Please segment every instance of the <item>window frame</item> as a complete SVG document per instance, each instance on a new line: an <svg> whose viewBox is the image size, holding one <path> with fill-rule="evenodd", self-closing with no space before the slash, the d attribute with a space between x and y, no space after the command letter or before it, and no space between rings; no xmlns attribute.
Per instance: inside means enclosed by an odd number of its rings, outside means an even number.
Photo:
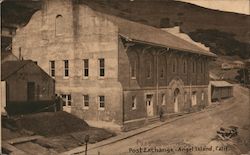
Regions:
<svg viewBox="0 0 250 155"><path fill-rule="evenodd" d="M99 78L104 78L105 77L105 59L104 58L100 58L98 59L98 63L99 63L99 74L98 75L99 75ZM103 61L103 67L101 61ZM102 72L102 70L104 71ZM103 74L102 74L103 73Z"/></svg>
<svg viewBox="0 0 250 155"><path fill-rule="evenodd" d="M90 98L88 94L83 94L83 109L89 109L90 103L89 105L90 101L89 103L90 99ZM86 105L87 102L87 107ZM86 98L87 96L87 100Z"/></svg>
<svg viewBox="0 0 250 155"><path fill-rule="evenodd" d="M105 110L105 96L103 95L99 95L98 98L98 110ZM101 99L103 96L103 101L101 101ZM103 104L103 107L101 107L101 104Z"/></svg>
<svg viewBox="0 0 250 155"><path fill-rule="evenodd" d="M177 59L175 58L173 59L172 68L172 73L177 73Z"/></svg>
<svg viewBox="0 0 250 155"><path fill-rule="evenodd" d="M69 78L69 60L63 60L64 69L63 72L63 78L65 79ZM67 76L66 74L67 72Z"/></svg>
<svg viewBox="0 0 250 155"><path fill-rule="evenodd" d="M63 106L67 107L71 107L72 105L72 98L71 94L68 94L64 93L66 94L61 94L62 99L64 100L63 105ZM65 97L64 98L64 96L65 96Z"/></svg>
<svg viewBox="0 0 250 155"><path fill-rule="evenodd" d="M187 72L187 61L185 60L183 60L183 73L186 74Z"/></svg>
<svg viewBox="0 0 250 155"><path fill-rule="evenodd" d="M192 61L192 73L196 73L196 62L194 61Z"/></svg>
<svg viewBox="0 0 250 155"><path fill-rule="evenodd" d="M89 59L83 59L83 79L88 79L89 77ZM86 74L87 72L87 76ZM87 65L87 66L86 67L86 65Z"/></svg>
<svg viewBox="0 0 250 155"><path fill-rule="evenodd" d="M54 78L55 78L55 70L56 66L55 68L56 64L55 66L55 60L51 60L49 61L50 67L50 76ZM53 65L52 66L52 64L53 64ZM53 66L55 67L52 67Z"/></svg>

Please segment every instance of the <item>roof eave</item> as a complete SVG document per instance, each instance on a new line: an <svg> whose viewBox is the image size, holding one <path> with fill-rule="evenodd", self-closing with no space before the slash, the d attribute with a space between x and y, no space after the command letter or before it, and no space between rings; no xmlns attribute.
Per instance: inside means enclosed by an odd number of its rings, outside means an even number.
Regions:
<svg viewBox="0 0 250 155"><path fill-rule="evenodd" d="M125 35L121 34L119 34L120 36L124 38L128 41L140 43L146 44L154 46L160 46L158 47L168 48L180 50L184 52L192 53L195 54L208 56L216 58L218 57L216 54L212 53L211 52L206 54L207 53L199 53L195 51L191 51L184 49L179 48L179 49L176 48L171 46L161 45L163 44L158 44L150 42L148 42L140 40L130 38Z"/></svg>

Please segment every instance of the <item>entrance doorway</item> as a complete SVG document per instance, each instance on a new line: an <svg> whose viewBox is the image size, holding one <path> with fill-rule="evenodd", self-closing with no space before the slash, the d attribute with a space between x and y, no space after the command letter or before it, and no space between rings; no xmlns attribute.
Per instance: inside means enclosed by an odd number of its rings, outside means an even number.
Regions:
<svg viewBox="0 0 250 155"><path fill-rule="evenodd" d="M179 100L178 102L179 98L179 95L180 91L177 87L174 92L174 111L175 113L179 112Z"/></svg>
<svg viewBox="0 0 250 155"><path fill-rule="evenodd" d="M148 94L147 96L146 94L146 101L147 115L149 116L153 116L153 95L152 94Z"/></svg>
<svg viewBox="0 0 250 155"><path fill-rule="evenodd" d="M196 92L192 92L192 97L191 98L192 102L192 106L198 105L197 104L197 97Z"/></svg>
<svg viewBox="0 0 250 155"><path fill-rule="evenodd" d="M28 101L32 101L35 100L35 83L33 82L28 82L27 85L27 99Z"/></svg>

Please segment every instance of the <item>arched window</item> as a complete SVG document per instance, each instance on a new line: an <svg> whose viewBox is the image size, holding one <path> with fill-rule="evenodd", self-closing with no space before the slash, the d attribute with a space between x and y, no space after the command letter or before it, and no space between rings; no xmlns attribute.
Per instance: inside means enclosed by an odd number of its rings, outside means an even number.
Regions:
<svg viewBox="0 0 250 155"><path fill-rule="evenodd" d="M137 63L136 60L133 60L131 63L131 77L132 79L136 79L136 75L137 69L136 71L137 67Z"/></svg>
<svg viewBox="0 0 250 155"><path fill-rule="evenodd" d="M146 72L146 76L147 78L151 78L152 69L152 65L151 61L148 61L147 63L146 70L147 68Z"/></svg>
<svg viewBox="0 0 250 155"><path fill-rule="evenodd" d="M64 29L63 24L64 26L63 20L63 16L62 15L58 15L56 16L55 25L55 32L56 36L62 35L64 31Z"/></svg>
<svg viewBox="0 0 250 155"><path fill-rule="evenodd" d="M193 73L195 73L195 66L196 68L195 64L195 60L194 59L192 63Z"/></svg>

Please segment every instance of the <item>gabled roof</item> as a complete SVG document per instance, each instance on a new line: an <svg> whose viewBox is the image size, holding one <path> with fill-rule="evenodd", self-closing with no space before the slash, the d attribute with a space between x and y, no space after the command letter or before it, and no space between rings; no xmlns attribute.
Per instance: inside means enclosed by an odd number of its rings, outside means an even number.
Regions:
<svg viewBox="0 0 250 155"><path fill-rule="evenodd" d="M233 87L233 85L228 82L224 81L210 81L211 85L217 87Z"/></svg>
<svg viewBox="0 0 250 155"><path fill-rule="evenodd" d="M101 16L105 17L111 21L118 26L118 31L121 36L127 39L131 40L135 42L139 42L153 45L162 47L175 49L187 52L199 54L209 56L216 57L216 54L199 47L196 45L182 39L170 33L157 28L151 26L145 25L131 21L114 16L105 14L98 12L96 13L100 16Z"/></svg>
<svg viewBox="0 0 250 155"><path fill-rule="evenodd" d="M33 61L29 60L24 60L20 61L20 60L18 61L7 61L2 64L1 69L1 80L4 80L14 73L21 69L22 68L27 64Z"/></svg>

